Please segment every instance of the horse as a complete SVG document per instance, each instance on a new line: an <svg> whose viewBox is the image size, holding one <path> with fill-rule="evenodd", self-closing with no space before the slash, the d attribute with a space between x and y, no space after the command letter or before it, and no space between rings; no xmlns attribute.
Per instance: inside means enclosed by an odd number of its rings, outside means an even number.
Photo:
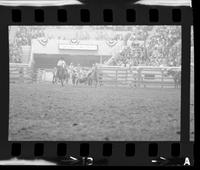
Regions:
<svg viewBox="0 0 200 170"><path fill-rule="evenodd" d="M71 74L72 84L73 86L77 86L78 84L78 74L74 69Z"/></svg>
<svg viewBox="0 0 200 170"><path fill-rule="evenodd" d="M85 83L83 84L87 85L88 81L88 79L87 75L83 74L84 73L79 73L78 75L77 73L76 85L81 84Z"/></svg>
<svg viewBox="0 0 200 170"><path fill-rule="evenodd" d="M93 83L96 88L98 84L99 83L97 70L95 69L93 70L92 71L88 73L87 77L88 85L92 87L93 85Z"/></svg>
<svg viewBox="0 0 200 170"><path fill-rule="evenodd" d="M179 88L181 85L181 71L176 70L178 71L173 70L169 69L171 70L168 70L166 75L168 76L172 76L174 81L175 87L175 88Z"/></svg>
<svg viewBox="0 0 200 170"><path fill-rule="evenodd" d="M68 82L69 74L68 75L68 70L66 68L62 67L56 67L58 68L54 69L53 75L53 79L52 82L55 83L59 80L60 81L62 86L64 86L64 81Z"/></svg>
<svg viewBox="0 0 200 170"><path fill-rule="evenodd" d="M98 77L96 69L95 69L91 71L89 71L89 72L85 74L84 73L76 72L74 69L71 73L71 77L73 86L78 86L76 85L81 84L85 83L84 84L89 86L93 86L94 83L95 87L97 87L97 85L99 81L98 82Z"/></svg>

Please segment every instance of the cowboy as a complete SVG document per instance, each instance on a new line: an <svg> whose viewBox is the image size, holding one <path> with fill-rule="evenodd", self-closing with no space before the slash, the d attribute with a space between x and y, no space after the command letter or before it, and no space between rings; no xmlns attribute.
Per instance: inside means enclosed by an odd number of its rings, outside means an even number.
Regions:
<svg viewBox="0 0 200 170"><path fill-rule="evenodd" d="M73 63L70 63L69 68L71 70L73 70L74 66L73 67Z"/></svg>
<svg viewBox="0 0 200 170"><path fill-rule="evenodd" d="M60 57L60 58L57 63L57 68L61 68L59 67L64 68L66 67L66 63L64 59L62 58L64 57Z"/></svg>
<svg viewBox="0 0 200 170"><path fill-rule="evenodd" d="M77 67L77 71L80 72L81 68L80 64L78 64Z"/></svg>

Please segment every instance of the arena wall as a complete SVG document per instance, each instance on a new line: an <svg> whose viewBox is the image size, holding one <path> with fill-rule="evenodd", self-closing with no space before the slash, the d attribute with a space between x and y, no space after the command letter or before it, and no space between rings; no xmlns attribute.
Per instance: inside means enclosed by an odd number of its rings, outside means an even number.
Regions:
<svg viewBox="0 0 200 170"><path fill-rule="evenodd" d="M34 75L33 77L33 71L32 66L31 68L28 64L16 63L10 63L9 66L9 79L10 83L30 83L34 81L33 79Z"/></svg>
<svg viewBox="0 0 200 170"><path fill-rule="evenodd" d="M98 72L99 78L102 84L107 85L111 85L120 86L124 85L135 86L139 87L142 86L146 87L149 86L170 87L175 85L174 80L172 76L166 76L167 71L170 69L177 70L181 70L181 67L160 67L142 66L138 66L130 68L123 67L117 66L111 66L99 65L97 71L98 69Z"/></svg>

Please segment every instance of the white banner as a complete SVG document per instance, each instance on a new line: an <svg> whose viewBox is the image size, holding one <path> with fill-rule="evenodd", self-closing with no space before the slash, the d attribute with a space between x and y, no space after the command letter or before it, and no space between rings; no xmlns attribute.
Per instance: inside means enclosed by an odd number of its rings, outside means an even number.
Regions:
<svg viewBox="0 0 200 170"><path fill-rule="evenodd" d="M88 45L80 44L76 45L70 44L59 44L59 49L63 49L76 50L98 50L98 46L96 45Z"/></svg>

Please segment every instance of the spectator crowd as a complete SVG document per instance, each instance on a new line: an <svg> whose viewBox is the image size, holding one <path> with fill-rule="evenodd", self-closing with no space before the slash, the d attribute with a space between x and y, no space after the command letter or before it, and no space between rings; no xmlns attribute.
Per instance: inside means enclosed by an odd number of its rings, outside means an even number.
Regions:
<svg viewBox="0 0 200 170"><path fill-rule="evenodd" d="M139 27L141 28L131 33L128 33L126 38L130 43L125 42L125 46L124 46L123 50L116 55L113 60L113 65L128 66L136 66L140 65L153 66L180 66L181 64L181 31L180 27L168 26L163 26L159 27ZM137 41L139 42L141 43L137 43Z"/></svg>
<svg viewBox="0 0 200 170"><path fill-rule="evenodd" d="M177 56L171 55L166 57L162 55L157 51L153 51L151 54L151 55L146 54L146 53L145 49L141 48L136 49L132 50L128 47L126 48L114 58L113 65L124 66L137 66L141 65L150 66L180 66L181 60L181 56L180 58L178 53L177 55L177 52L174 52Z"/></svg>
<svg viewBox="0 0 200 170"><path fill-rule="evenodd" d="M15 31L14 39L10 42L9 43L9 62L12 63L21 63L22 61L22 46L30 46L31 44L31 40L40 37L44 37L44 32L41 28L37 27L26 27L20 26L16 32Z"/></svg>
<svg viewBox="0 0 200 170"><path fill-rule="evenodd" d="M135 66L139 65L156 66L164 65L169 66L180 66L181 62L181 31L180 27L176 26L136 26L134 27L128 27L123 31L124 27L119 27L117 31L122 31L120 32L115 32L115 27L99 27L94 27L94 31L89 31L86 29L79 31L76 30L75 32L80 39L88 39L92 33L96 33L96 39L100 39L104 38L106 43L109 36L109 39L117 41L124 41L123 50L117 54L113 61L112 65L121 65L126 66L128 65ZM31 26L30 27L24 26L19 26L15 33L14 38L9 44L10 62L18 63L22 63L22 46L31 45L31 40L36 38L45 37L45 27ZM63 37L58 36L59 39ZM138 41L143 43L137 43Z"/></svg>

